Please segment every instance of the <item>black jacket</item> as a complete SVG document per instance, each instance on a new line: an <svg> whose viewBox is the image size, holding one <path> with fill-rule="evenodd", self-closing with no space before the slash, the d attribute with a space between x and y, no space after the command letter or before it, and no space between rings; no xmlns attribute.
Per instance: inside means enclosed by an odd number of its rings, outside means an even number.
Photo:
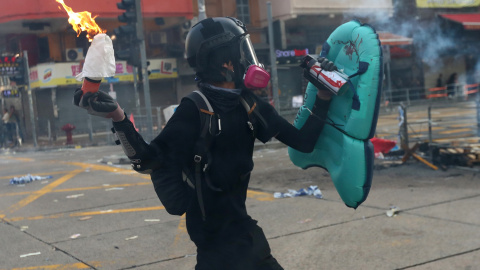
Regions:
<svg viewBox="0 0 480 270"><path fill-rule="evenodd" d="M302 152L311 152L325 123L318 118L325 119L328 110L329 102L317 100L313 113L319 117L310 117L301 130L297 130L293 125L280 116L271 105L259 98L249 91L245 90L243 94L251 95L256 101L259 112L266 121L266 125L258 124L255 138L247 123L249 119L245 108L240 104L233 109L226 113L220 113L222 132L214 138L210 151L213 158L210 169L210 179L215 186L221 188L221 192L215 191L203 185L202 188L207 220L203 221L196 194L182 179L182 167L187 166L192 166L194 145L198 138L200 131L200 123L199 112L195 104L190 99L183 99L174 114L160 134L151 142L162 149L164 157L164 165L152 173L151 177L156 193L170 214L182 214L181 210L184 206L177 204L183 201L188 208L186 215L187 230L193 242L199 247L209 245L214 245L216 241L224 241L231 237L247 231L257 223L247 213L245 204L250 174L254 166L252 157L255 139L266 142L275 136L280 141ZM188 196L191 200L185 202L184 196ZM218 111L212 103L214 111Z"/></svg>

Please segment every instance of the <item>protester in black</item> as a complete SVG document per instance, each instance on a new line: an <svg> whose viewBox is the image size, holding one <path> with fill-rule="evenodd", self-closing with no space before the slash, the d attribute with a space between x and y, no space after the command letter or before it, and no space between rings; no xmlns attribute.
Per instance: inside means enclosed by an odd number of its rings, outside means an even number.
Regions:
<svg viewBox="0 0 480 270"><path fill-rule="evenodd" d="M272 106L253 94L251 90L246 88L244 79L247 69L261 67L257 60L244 25L240 20L228 18L209 18L192 27L187 37L186 46L188 63L196 70L199 89L209 101L221 126L221 131L216 129L210 149L211 161L208 173L212 186L202 185L201 190L205 213L204 217L199 204L198 193L185 182L182 174L186 169L193 170L194 149L200 133L200 112L192 100L184 98L163 130L150 144L146 144L137 133L116 102L103 92L82 95L81 90L77 90L74 100L75 104L86 109L92 114L112 118L124 150L131 160L136 170L150 173L156 193L168 212L175 215L182 215L186 212L187 232L197 247L197 270L202 269L283 269L272 255L264 233L255 220L248 216L245 203L250 176L254 166L252 156L256 138L264 143L274 137L291 147L303 152L311 152L323 128L331 95L326 89L318 91L312 114L300 131L280 116ZM246 110L240 103L240 97L253 100L257 110L263 119L252 130ZM324 58L322 65L334 69L333 63Z"/></svg>

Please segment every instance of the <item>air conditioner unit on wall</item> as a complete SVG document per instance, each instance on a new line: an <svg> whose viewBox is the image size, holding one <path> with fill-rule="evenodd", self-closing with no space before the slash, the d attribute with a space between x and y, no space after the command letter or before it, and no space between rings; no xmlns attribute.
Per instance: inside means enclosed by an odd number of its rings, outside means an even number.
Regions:
<svg viewBox="0 0 480 270"><path fill-rule="evenodd" d="M67 61L71 61L72 62L82 60L84 59L83 48L69 48L67 49L66 50L66 57Z"/></svg>
<svg viewBox="0 0 480 270"><path fill-rule="evenodd" d="M150 33L150 44L153 45L157 45L166 44L167 42L167 33L163 31L155 31Z"/></svg>

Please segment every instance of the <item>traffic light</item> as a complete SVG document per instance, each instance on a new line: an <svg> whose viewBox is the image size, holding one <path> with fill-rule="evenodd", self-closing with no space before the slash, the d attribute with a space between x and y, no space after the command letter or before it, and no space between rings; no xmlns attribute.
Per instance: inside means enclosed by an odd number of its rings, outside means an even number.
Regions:
<svg viewBox="0 0 480 270"><path fill-rule="evenodd" d="M117 44L116 48L115 49L115 58L119 60L122 60L127 61L127 64L135 67L139 67L141 64L140 58L139 51L137 44L131 43L123 43L121 44Z"/></svg>
<svg viewBox="0 0 480 270"><path fill-rule="evenodd" d="M14 73L14 75L10 77L10 81L12 81L16 83L18 85L23 85L27 82L25 81L26 71L26 67L25 69L26 62L25 62L23 57L21 56L19 56L15 58L14 63L15 68Z"/></svg>
<svg viewBox="0 0 480 270"><path fill-rule="evenodd" d="M138 68L141 65L139 53L138 42L143 36L141 24L139 24L137 19L142 18L141 15L140 0L123 0L117 4L117 8L125 11L122 14L118 16L118 21L122 23L126 23L126 25L122 25L113 30L116 37L115 52L115 57L120 60L126 60L128 64Z"/></svg>

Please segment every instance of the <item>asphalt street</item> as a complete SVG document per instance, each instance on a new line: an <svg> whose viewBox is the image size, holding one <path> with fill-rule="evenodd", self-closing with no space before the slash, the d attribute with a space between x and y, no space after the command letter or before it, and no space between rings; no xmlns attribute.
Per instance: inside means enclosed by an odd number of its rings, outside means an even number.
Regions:
<svg viewBox="0 0 480 270"><path fill-rule="evenodd" d="M480 181L477 171L452 168L446 171L434 170L412 159L402 165L385 160L377 160L371 191L366 201L356 210L346 207L339 197L327 172L320 168L298 169L290 161L285 147L257 149L254 154L255 167L248 194L247 206L251 216L258 221L268 238L273 254L285 269L480 269ZM167 213L156 196L148 176L135 173L128 166L109 163L122 155L121 148L114 146L59 149L48 151L22 152L5 152L0 155L0 269L34 270L47 269L193 269L196 261L196 251L186 232L184 217L172 216ZM315 184L322 191L324 199L309 196L275 199L272 193L308 187ZM21 185L9 185L10 178L26 175L50 177ZM399 211L389 218L385 212L395 205Z"/></svg>

